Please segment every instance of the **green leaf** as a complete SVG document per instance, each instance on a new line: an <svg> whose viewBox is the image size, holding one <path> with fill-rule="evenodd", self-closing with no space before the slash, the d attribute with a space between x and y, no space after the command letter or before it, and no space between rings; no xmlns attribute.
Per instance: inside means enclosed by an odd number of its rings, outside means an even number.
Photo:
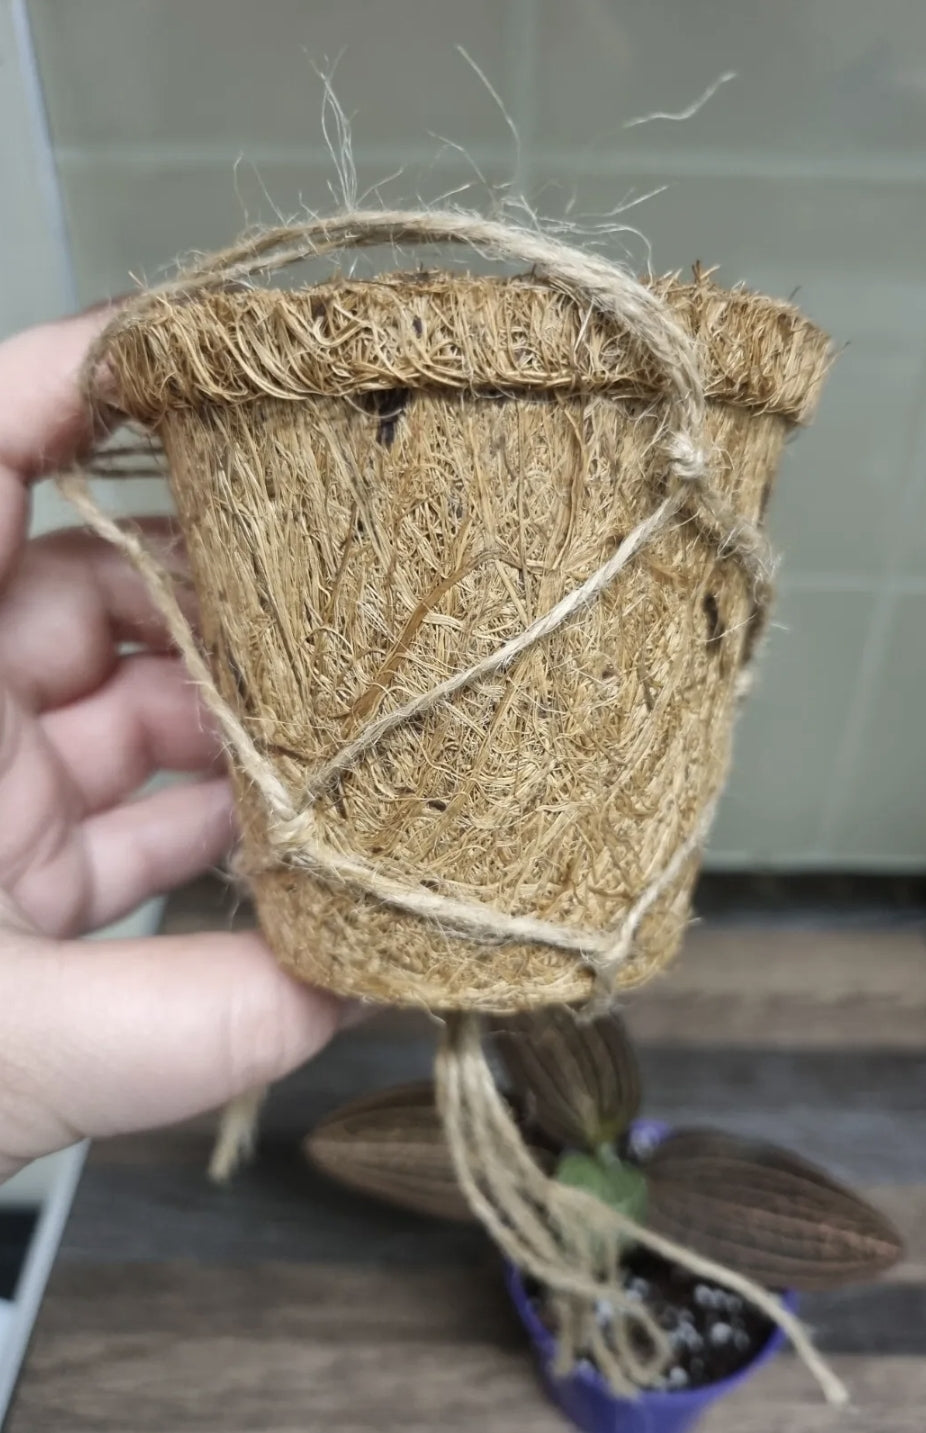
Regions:
<svg viewBox="0 0 926 1433"><path fill-rule="evenodd" d="M580 1189L637 1222L643 1222L646 1213L647 1195L646 1178L637 1167L620 1161L616 1156L593 1155L576 1152L564 1155L557 1166L556 1177L561 1183Z"/></svg>

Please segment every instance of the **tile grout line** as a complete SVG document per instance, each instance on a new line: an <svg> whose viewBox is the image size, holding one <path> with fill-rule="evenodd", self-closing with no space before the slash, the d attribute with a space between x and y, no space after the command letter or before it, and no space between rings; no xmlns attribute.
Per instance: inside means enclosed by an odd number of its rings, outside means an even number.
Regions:
<svg viewBox="0 0 926 1433"><path fill-rule="evenodd" d="M873 606L849 703L847 717L836 745L818 824L815 848L828 851L837 837L849 792L854 789L854 779L867 725L873 708L874 694L886 652L889 633L897 602L895 593L887 586L874 595Z"/></svg>
<svg viewBox="0 0 926 1433"><path fill-rule="evenodd" d="M526 197L531 186L533 174L533 155L536 113L535 102L537 73L536 50L537 25L535 0L510 0L505 13L506 45L511 76L513 119L518 136L518 161L511 188L515 197Z"/></svg>
<svg viewBox="0 0 926 1433"><path fill-rule="evenodd" d="M735 874L754 874L758 869L763 874L786 876L806 874L819 875L846 875L862 871L865 875L922 876L924 863L922 854L917 852L884 854L876 851L854 853L849 860L833 855L821 846L797 851L791 851L785 856L757 861L753 853L740 850L707 849L703 865L704 871L712 875Z"/></svg>
<svg viewBox="0 0 926 1433"><path fill-rule="evenodd" d="M842 736L837 745L822 811L815 846L823 850L831 850L839 830L861 751L867 726L873 709L877 682L885 660L891 625L903 590L890 572L899 565L903 551L908 519L921 491L926 463L926 355L921 354L920 375L908 443L908 479L902 490L896 506L892 540L884 563L885 579L874 597L874 609L870 619Z"/></svg>
<svg viewBox="0 0 926 1433"><path fill-rule="evenodd" d="M749 178L798 182L920 187L926 180L926 161L907 161L893 155L872 158L870 164L857 161L835 162L832 157L810 158L796 154L773 154L671 149L659 150L610 151L601 157L581 149L542 149L544 165L584 177L614 179L616 172L666 178L737 180ZM103 164L193 169L235 162L241 150L219 141L184 144L178 141L148 144L131 142L61 145L57 151L59 165L77 170ZM329 167L330 155L321 145L263 142L252 145L246 157L256 163ZM359 163L385 164L426 162L433 158L433 148L416 144L357 144L354 156ZM511 32L524 41L515 47L515 55L523 60L523 72L534 71L533 0L510 0ZM481 164L506 163L512 153L509 144L484 142L466 151ZM525 119L530 117L536 91L536 84L525 108ZM512 70L519 89L521 63ZM521 145L526 148L527 128L525 124ZM518 15L526 17L519 27Z"/></svg>

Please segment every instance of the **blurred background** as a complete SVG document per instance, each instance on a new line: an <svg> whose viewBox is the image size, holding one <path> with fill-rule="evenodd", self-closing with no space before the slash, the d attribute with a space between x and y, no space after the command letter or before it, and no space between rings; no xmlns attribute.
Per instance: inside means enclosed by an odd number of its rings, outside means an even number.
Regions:
<svg viewBox="0 0 926 1433"><path fill-rule="evenodd" d="M777 619L759 688L740 729L735 770L708 856L712 868L916 872L926 866L926 771L921 738L926 671L926 10L921 0L777 0L774 5L724 0L288 0L4 0L0 105L6 142L1 162L3 272L0 325L3 331L160 277L180 253L224 244L245 225L335 204L339 180L322 132L324 72L351 120L359 190L387 203L439 199L485 209L522 195L541 216L571 217L607 251L643 270L718 265L720 278L797 300L842 348L816 425L794 444L781 476L771 524L784 556ZM735 72L691 118L630 122L655 111L684 112L709 86ZM164 498L132 487L122 505L159 505ZM58 518L50 503L39 520Z"/></svg>
<svg viewBox="0 0 926 1433"><path fill-rule="evenodd" d="M770 524L783 557L779 601L758 684L740 727L733 775L714 831L697 905L712 919L692 933L685 959L632 1003L633 1030L643 1043L653 1113L781 1138L861 1185L900 1222L909 1257L886 1285L809 1310L824 1347L874 1411L864 1433L914 1433L926 1398L926 1147L924 1143L926 826L926 4L921 0L278 0L0 0L0 336L166 275L178 255L224 245L244 227L340 204L339 127L324 76L351 122L357 193L373 204L448 203L516 216L519 199L547 221L571 220L588 243L644 272L718 266L720 280L791 298L831 333L839 353L815 426L795 439L781 471ZM454 1429L543 1427L523 1352L496 1317L495 1276L479 1284L480 1249L330 1191L308 1171L298 1145L310 1122L338 1099L430 1068L430 1030L375 1023L347 1037L270 1101L258 1164L221 1196L205 1184L212 1123L98 1146L69 1213L84 1151L67 1151L0 1190L0 1406L0 1422L63 1227L68 1226L12 1430L126 1429L125 1398L141 1389L134 1428L434 1428L433 1406L453 1409ZM164 928L181 934L230 919L218 883L203 882L171 899ZM778 1427L819 1431L795 1374L777 1384ZM136 479L109 494L123 512L164 509L164 488ZM73 520L46 485L36 496L36 528ZM408 1407L406 1360L423 1376L418 1413ZM150 930L163 916L159 905L138 913L123 929ZM724 1429L766 1428L733 1415Z"/></svg>

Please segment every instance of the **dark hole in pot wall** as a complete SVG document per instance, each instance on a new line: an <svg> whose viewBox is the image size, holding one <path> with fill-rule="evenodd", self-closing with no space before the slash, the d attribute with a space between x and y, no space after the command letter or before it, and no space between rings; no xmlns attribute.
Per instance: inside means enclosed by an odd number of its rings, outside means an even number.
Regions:
<svg viewBox="0 0 926 1433"><path fill-rule="evenodd" d="M410 391L406 387L386 390L377 390L361 396L359 405L379 418L376 436L378 442L390 448L395 439L397 423L410 398Z"/></svg>
<svg viewBox="0 0 926 1433"><path fill-rule="evenodd" d="M703 600L703 609L706 615L708 623L708 645L718 645L725 633L725 628L721 619L716 598L713 593L707 593Z"/></svg>

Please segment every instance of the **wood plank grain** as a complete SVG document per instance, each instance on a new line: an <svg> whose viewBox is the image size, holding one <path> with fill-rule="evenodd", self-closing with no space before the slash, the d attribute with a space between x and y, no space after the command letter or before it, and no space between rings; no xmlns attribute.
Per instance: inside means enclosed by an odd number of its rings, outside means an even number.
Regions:
<svg viewBox="0 0 926 1433"><path fill-rule="evenodd" d="M294 1264L279 1260L259 1264L235 1262L201 1265L188 1261L118 1264L63 1263L55 1270L40 1328L42 1339L69 1337L75 1328L90 1335L145 1333L195 1337L202 1332L231 1337L251 1336L256 1343L283 1336L319 1340L401 1342L408 1337L420 1342L484 1341L506 1346L523 1341L504 1291L501 1262L487 1241L480 1242L468 1264L415 1268L373 1268L336 1264ZM801 1305L822 1349L835 1354L880 1352L890 1356L926 1354L926 1283L885 1280L874 1284L804 1298Z"/></svg>
<svg viewBox="0 0 926 1433"><path fill-rule="evenodd" d="M504 1291L500 1264L487 1242L469 1267L399 1270L353 1266L293 1264L281 1260L258 1264L235 1263L199 1265L191 1261L132 1264L59 1265L54 1273L48 1306L42 1317L41 1337L45 1342L68 1340L77 1332L94 1339L115 1332L133 1337L146 1333L185 1340L200 1337L252 1338L256 1344L283 1338L341 1344L377 1342L394 1347L411 1338L420 1344L466 1342L509 1348L522 1345L520 1327Z"/></svg>
<svg viewBox="0 0 926 1433"><path fill-rule="evenodd" d="M789 1048L870 1048L922 1050L926 1028L926 942L922 928L852 930L798 929L770 926L732 926L704 923L690 929L682 953L668 970L626 999L626 1012L637 1039L704 1047L714 1044Z"/></svg>
<svg viewBox="0 0 926 1433"><path fill-rule="evenodd" d="M792 1355L784 1355L759 1373L756 1378L714 1408L701 1426L700 1433L851 1433L923 1433L923 1409L926 1404L926 1358L835 1357L831 1366L849 1387L853 1405L848 1410L826 1406L805 1370Z"/></svg>
<svg viewBox="0 0 926 1433"><path fill-rule="evenodd" d="M203 1336L187 1341L148 1335L90 1340L78 1332L49 1359L37 1348L32 1357L33 1372L17 1401L8 1433L207 1433L274 1433L286 1427L309 1433L331 1430L450 1429L460 1433L486 1428L561 1433L562 1421L539 1398L528 1361L517 1351L492 1351L483 1346L419 1344L408 1338L401 1345L309 1344L283 1338L256 1344L251 1340Z"/></svg>
<svg viewBox="0 0 926 1433"><path fill-rule="evenodd" d="M102 1433L185 1433L302 1430L445 1429L552 1430L558 1426L537 1391L527 1350L488 1280L441 1270L396 1279L377 1271L355 1272L283 1269L202 1271L141 1268L133 1288L132 1269L106 1275L93 1298L109 1307L109 1317L92 1317L85 1291L61 1289L58 1312L42 1325L9 1433L69 1429ZM718 1433L787 1428L790 1433L822 1433L846 1426L833 1411L822 1407L804 1369L784 1356L705 1425ZM850 1427L869 1433L919 1433L926 1390L926 1357L880 1358L867 1354L831 1360L852 1386L856 1402Z"/></svg>
<svg viewBox="0 0 926 1433"><path fill-rule="evenodd" d="M903 1261L887 1277L898 1282L917 1282L926 1285L926 1186L899 1187L878 1185L862 1192L893 1221L903 1238L905 1249ZM924 1352L926 1350L926 1325L923 1331Z"/></svg>

